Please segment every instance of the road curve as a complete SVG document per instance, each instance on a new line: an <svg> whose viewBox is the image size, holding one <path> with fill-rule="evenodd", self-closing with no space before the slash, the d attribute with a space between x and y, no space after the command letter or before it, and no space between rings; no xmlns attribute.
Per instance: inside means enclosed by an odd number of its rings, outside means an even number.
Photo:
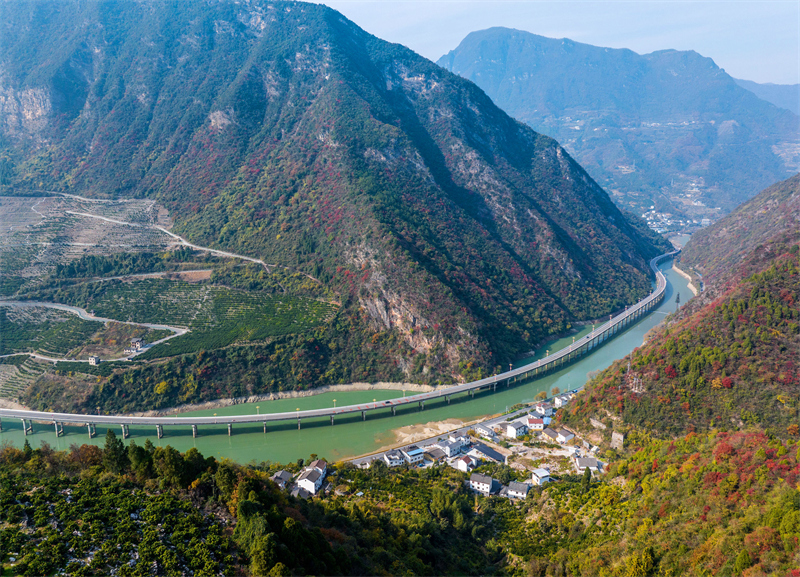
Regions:
<svg viewBox="0 0 800 577"><path fill-rule="evenodd" d="M187 333L189 329L181 327L177 327L166 325L125 321L96 316L82 308L63 304L35 301L20 301L0 300L0 306L16 308L21 308L42 307L65 311L76 315L83 320L94 321L106 323L111 322L140 326L156 330L168 330L173 332L174 334L149 344L148 346L133 353L125 358L113 359L122 361L129 360L135 356L144 352L156 344L159 344L173 338ZM53 362L62 361L75 361L74 359L56 358L47 357L34 353L14 353L14 355L27 354L34 357ZM88 360L84 360L76 362L88 362Z"/></svg>
<svg viewBox="0 0 800 577"><path fill-rule="evenodd" d="M638 317L663 298L667 285L666 278L658 268L658 263L681 252L677 250L654 258L649 263L656 276L656 288L648 296L596 329L592 333L567 347L540 360L522 367L483 379L430 392L390 400L331 408L251 415L199 417L142 417L107 415L89 415L6 409L0 409L0 417L63 423L131 425L197 425L251 423L261 423L319 417L333 417L354 413L393 408L414 403L423 405L425 401L496 385L519 376L561 365L576 353L598 345L632 320Z"/></svg>

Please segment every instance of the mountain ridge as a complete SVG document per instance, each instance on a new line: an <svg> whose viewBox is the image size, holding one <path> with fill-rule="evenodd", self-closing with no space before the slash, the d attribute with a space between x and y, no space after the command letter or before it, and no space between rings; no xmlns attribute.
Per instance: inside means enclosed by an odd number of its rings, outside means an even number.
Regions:
<svg viewBox="0 0 800 577"><path fill-rule="evenodd" d="M492 28L469 34L458 47L438 60L440 65L478 83L502 108L539 131L557 138L598 181L615 193L618 204L644 210L654 204L661 212L717 219L717 214L694 201L729 211L756 191L787 177L795 163L800 117L766 102L740 86L710 59L691 51L663 50L641 55L626 49L601 48L564 39L552 39L517 30Z"/></svg>
<svg viewBox="0 0 800 577"><path fill-rule="evenodd" d="M378 40L329 8L293 2L223 2L210 9L155 1L108 10L108 3L2 4L5 40L12 54L27 54L26 29L55 30L58 66L37 61L36 51L5 69L0 88L21 122L4 125L5 190L41 188L99 196L146 196L164 203L175 216L174 231L193 242L251 256L309 273L342 296L343 315L365 324L379 343L384 332L404 346L376 352L408 378L437 382L486 374L582 319L599 317L624 306L650 290L648 259L666 248L637 218L622 215L599 185L554 141L531 130L497 108L481 89L403 47ZM342 371L334 348L318 370L323 384L380 378L373 360L359 375ZM316 340L302 346L328 346Z"/></svg>

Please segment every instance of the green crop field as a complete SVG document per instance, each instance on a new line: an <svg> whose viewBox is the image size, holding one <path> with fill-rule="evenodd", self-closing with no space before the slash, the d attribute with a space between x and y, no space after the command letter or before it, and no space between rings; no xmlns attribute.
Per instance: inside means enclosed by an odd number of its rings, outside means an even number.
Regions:
<svg viewBox="0 0 800 577"><path fill-rule="evenodd" d="M325 322L335 313L337 306L303 297L255 295L227 289L221 289L211 298L210 317L215 320L194 322L191 332L158 345L142 355L142 359L151 359L225 347L236 342L257 341L271 337L302 332Z"/></svg>
<svg viewBox="0 0 800 577"><path fill-rule="evenodd" d="M4 307L0 307L0 355L22 352L36 352L47 355L62 356L84 343L95 333L103 327L103 323L83 320L70 314L53 313L44 308L28 309L24 315L16 315Z"/></svg>
<svg viewBox="0 0 800 577"><path fill-rule="evenodd" d="M270 294L211 285L161 279L145 279L131 282L114 281L90 283L62 288L47 296L48 300L79 306L93 311L96 315L121 321L163 324L190 328L191 332L154 347L138 358L150 359L224 347L237 342L260 341L271 337L302 332L325 322L335 314L338 306L307 297L281 294Z"/></svg>

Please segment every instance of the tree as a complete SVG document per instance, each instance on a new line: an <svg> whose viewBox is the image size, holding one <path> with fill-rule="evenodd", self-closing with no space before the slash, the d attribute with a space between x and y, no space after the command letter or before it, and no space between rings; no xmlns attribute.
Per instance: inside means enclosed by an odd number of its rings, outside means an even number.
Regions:
<svg viewBox="0 0 800 577"><path fill-rule="evenodd" d="M582 492L585 493L589 490L591 483L592 478L592 474L590 468L586 466L583 476L581 480L581 484Z"/></svg>
<svg viewBox="0 0 800 577"><path fill-rule="evenodd" d="M539 401L542 401L546 399L547 398L547 394L545 391L541 391L536 395L535 399Z"/></svg>
<svg viewBox="0 0 800 577"><path fill-rule="evenodd" d="M561 392L560 388L558 387L553 387L551 391L552 396L556 396L560 394Z"/></svg>
<svg viewBox="0 0 800 577"><path fill-rule="evenodd" d="M124 443L116 435L112 429L108 429L105 440L103 455L103 465L108 471L119 474L125 471L129 464L127 452Z"/></svg>
<svg viewBox="0 0 800 577"><path fill-rule="evenodd" d="M736 558L734 565L734 570L736 574L740 574L752 565L752 561L750 555L746 549L742 549Z"/></svg>

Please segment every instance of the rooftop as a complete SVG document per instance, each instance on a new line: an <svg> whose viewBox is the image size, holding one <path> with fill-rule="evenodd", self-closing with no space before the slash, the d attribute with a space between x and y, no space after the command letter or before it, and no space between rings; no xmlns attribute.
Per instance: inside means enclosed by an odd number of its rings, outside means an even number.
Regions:
<svg viewBox="0 0 800 577"><path fill-rule="evenodd" d="M470 477L470 482L485 484L488 484L491 488L493 481L492 477L483 474L473 473Z"/></svg>

